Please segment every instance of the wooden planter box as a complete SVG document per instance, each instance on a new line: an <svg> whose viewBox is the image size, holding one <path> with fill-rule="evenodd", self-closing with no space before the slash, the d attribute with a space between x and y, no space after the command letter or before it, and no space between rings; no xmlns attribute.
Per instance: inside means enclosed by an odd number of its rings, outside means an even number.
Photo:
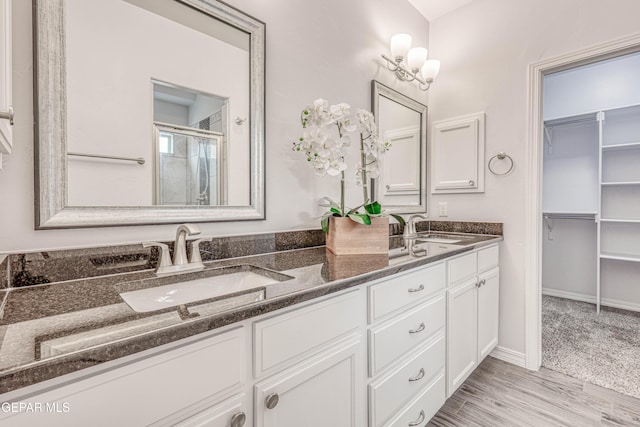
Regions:
<svg viewBox="0 0 640 427"><path fill-rule="evenodd" d="M328 231L326 237L326 246L329 251L336 255L375 254L383 254L388 255L389 249L389 221L388 217L378 217L372 218L371 225L365 225L357 223L346 217L330 217Z"/></svg>

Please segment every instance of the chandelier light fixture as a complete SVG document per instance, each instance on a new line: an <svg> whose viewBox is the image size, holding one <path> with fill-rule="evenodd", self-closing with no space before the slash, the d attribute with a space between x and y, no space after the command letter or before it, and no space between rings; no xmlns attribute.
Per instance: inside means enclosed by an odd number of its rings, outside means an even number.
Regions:
<svg viewBox="0 0 640 427"><path fill-rule="evenodd" d="M397 78L402 81L414 81L418 82L419 88L424 91L428 90L431 84L438 75L440 67L440 61L433 59L427 59L428 55L427 49L422 47L417 47L411 48L412 38L409 34L397 34L391 37L390 46L391 58L385 54L382 54L382 58L387 62L387 68L391 71L395 73Z"/></svg>

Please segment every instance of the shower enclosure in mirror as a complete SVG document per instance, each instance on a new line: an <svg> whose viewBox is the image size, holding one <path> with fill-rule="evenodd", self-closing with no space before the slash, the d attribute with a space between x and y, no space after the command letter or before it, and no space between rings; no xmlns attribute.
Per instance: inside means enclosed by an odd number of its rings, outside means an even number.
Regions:
<svg viewBox="0 0 640 427"><path fill-rule="evenodd" d="M36 228L48 228L259 219L264 217L264 24L218 0L35 0L36 28L37 154L38 199Z"/></svg>
<svg viewBox="0 0 640 427"><path fill-rule="evenodd" d="M372 199L380 202L388 212L397 213L427 213L427 147L426 140L427 106L374 80L372 84L372 108L378 128L379 135L391 144L391 149L386 153L380 176L372 182Z"/></svg>
<svg viewBox="0 0 640 427"><path fill-rule="evenodd" d="M229 134L228 116L229 104L228 99L183 88L176 87L167 83L154 81L153 85L154 101L153 105L155 170L155 192L154 205L205 206L228 205L227 174L229 159L226 152L225 135ZM233 182L235 190L233 203L246 204L248 200L238 200L249 192L249 183L246 179L243 183ZM235 168L248 170L248 154L237 159L237 154L232 160Z"/></svg>

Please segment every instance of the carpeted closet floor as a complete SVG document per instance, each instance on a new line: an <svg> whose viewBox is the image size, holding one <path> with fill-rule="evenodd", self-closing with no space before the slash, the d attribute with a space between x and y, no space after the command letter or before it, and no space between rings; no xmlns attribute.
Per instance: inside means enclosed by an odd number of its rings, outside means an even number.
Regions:
<svg viewBox="0 0 640 427"><path fill-rule="evenodd" d="M640 313L606 307L602 307L601 313L597 315L594 304L543 295L542 304L542 365L547 368L640 399Z"/></svg>

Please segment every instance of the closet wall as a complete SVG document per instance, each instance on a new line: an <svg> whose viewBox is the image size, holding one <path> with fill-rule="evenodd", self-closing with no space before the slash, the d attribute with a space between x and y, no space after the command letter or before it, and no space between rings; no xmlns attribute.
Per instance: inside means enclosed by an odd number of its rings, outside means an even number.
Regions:
<svg viewBox="0 0 640 427"><path fill-rule="evenodd" d="M640 189L640 84L632 76L640 74L640 53L546 76L544 96L545 134L543 188L543 294L581 300L606 305L640 311Z"/></svg>

